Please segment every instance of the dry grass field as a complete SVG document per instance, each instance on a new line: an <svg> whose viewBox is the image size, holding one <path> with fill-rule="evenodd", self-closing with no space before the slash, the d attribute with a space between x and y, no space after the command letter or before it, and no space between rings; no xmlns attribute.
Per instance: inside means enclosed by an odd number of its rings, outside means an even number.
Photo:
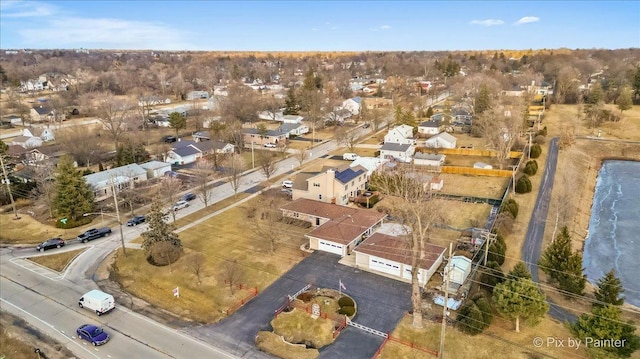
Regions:
<svg viewBox="0 0 640 359"><path fill-rule="evenodd" d="M439 177L443 178L444 184L441 192L447 194L473 196L498 199L502 197L505 189L511 179L509 178L463 175L452 174L440 174Z"/></svg>
<svg viewBox="0 0 640 359"><path fill-rule="evenodd" d="M64 271L71 261L87 249L88 248L84 248L76 250L68 251L49 255L33 257L26 258L29 260L43 266L51 269L55 271L60 272Z"/></svg>
<svg viewBox="0 0 640 359"><path fill-rule="evenodd" d="M57 228L40 222L26 214L19 214L20 219L16 220L13 214L0 214L0 243L5 244L37 244L54 237L60 237L66 239L75 237L83 231L92 226L91 224L81 227L66 230Z"/></svg>

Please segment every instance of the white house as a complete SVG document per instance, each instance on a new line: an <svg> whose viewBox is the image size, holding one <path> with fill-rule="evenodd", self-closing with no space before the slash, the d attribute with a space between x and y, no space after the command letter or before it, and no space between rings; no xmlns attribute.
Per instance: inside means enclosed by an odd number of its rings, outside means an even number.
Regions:
<svg viewBox="0 0 640 359"><path fill-rule="evenodd" d="M299 124L304 118L303 116L297 115L284 115L282 121L285 123Z"/></svg>
<svg viewBox="0 0 640 359"><path fill-rule="evenodd" d="M388 275L405 282L411 282L411 255L406 245L406 241L398 237L381 233L374 233L355 248L356 266L360 269L375 273L381 273ZM418 272L418 280L421 285L425 285L437 270L442 263L444 258L445 248L437 245L426 243L423 248L423 255Z"/></svg>
<svg viewBox="0 0 640 359"><path fill-rule="evenodd" d="M449 286L448 291L454 293L463 285L469 275L471 271L472 263L471 259L464 256L453 256L447 265L445 266L444 273L445 279L448 275L449 282Z"/></svg>
<svg viewBox="0 0 640 359"><path fill-rule="evenodd" d="M191 91L186 94L185 99L188 100L207 99L209 98L209 96L208 92L204 91Z"/></svg>
<svg viewBox="0 0 640 359"><path fill-rule="evenodd" d="M21 132L23 132L23 136L30 137L38 137L44 141L45 142L49 142L55 140L55 137L51 128L37 129L39 128L26 128Z"/></svg>
<svg viewBox="0 0 640 359"><path fill-rule="evenodd" d="M482 162L475 162L473 168L486 169L493 169L493 166Z"/></svg>
<svg viewBox="0 0 640 359"><path fill-rule="evenodd" d="M94 192L96 202L110 197L113 193L111 189L113 185L118 190L126 188L132 188L135 183L147 181L147 171L138 164L131 164L83 176L87 184L91 187Z"/></svg>
<svg viewBox="0 0 640 359"><path fill-rule="evenodd" d="M415 165L432 166L441 166L444 164L446 156L441 154L431 154L418 152L414 154L413 158L413 162Z"/></svg>
<svg viewBox="0 0 640 359"><path fill-rule="evenodd" d="M433 177L429 182L429 189L432 191L441 191L443 187L444 183L443 179L439 177Z"/></svg>
<svg viewBox="0 0 640 359"><path fill-rule="evenodd" d="M343 102L341 108L345 109L350 111L352 115L357 115L360 113L361 99L360 97L353 97L355 98L348 99L344 101Z"/></svg>
<svg viewBox="0 0 640 359"><path fill-rule="evenodd" d="M412 156L415 152L415 148L413 145L409 144L385 143L380 149L380 158L389 160L390 159L398 160L399 161L409 163L412 161Z"/></svg>
<svg viewBox="0 0 640 359"><path fill-rule="evenodd" d="M382 165L388 161L387 159L383 159L375 157L360 157L360 156L353 161L348 165L351 167L355 167L360 166L364 167L367 171L367 178L370 178L371 174L376 170Z"/></svg>
<svg viewBox="0 0 640 359"><path fill-rule="evenodd" d="M158 161L153 160L145 163L140 164L140 168L141 167L146 170L147 174L147 178L159 178L163 176L166 172L171 171L171 166L169 163Z"/></svg>
<svg viewBox="0 0 640 359"><path fill-rule="evenodd" d="M390 143L399 144L406 144L415 145L416 141L413 134L413 127L408 125L401 125L393 128L389 130L387 134L384 137L384 144Z"/></svg>
<svg viewBox="0 0 640 359"><path fill-rule="evenodd" d="M18 136L12 139L12 141L7 143L7 145L16 145L21 147L25 149L31 149L40 147L43 145L43 141L41 138L32 136Z"/></svg>
<svg viewBox="0 0 640 359"><path fill-rule="evenodd" d="M283 133L286 133L288 137L290 137L299 136L310 132L308 126L304 125L300 123L284 123L275 130Z"/></svg>
<svg viewBox="0 0 640 359"><path fill-rule="evenodd" d="M429 120L423 122L419 124L418 129L418 133L422 135L435 135L441 132L440 130L441 126L441 121L435 120Z"/></svg>
<svg viewBox="0 0 640 359"><path fill-rule="evenodd" d="M275 121L284 122L284 118L283 111L281 110L276 112L268 111L262 111L258 113L258 118L264 120Z"/></svg>
<svg viewBox="0 0 640 359"><path fill-rule="evenodd" d="M432 148L442 148L451 149L456 148L456 143L457 139L453 136L445 132L443 132L431 137L425 141L425 147Z"/></svg>

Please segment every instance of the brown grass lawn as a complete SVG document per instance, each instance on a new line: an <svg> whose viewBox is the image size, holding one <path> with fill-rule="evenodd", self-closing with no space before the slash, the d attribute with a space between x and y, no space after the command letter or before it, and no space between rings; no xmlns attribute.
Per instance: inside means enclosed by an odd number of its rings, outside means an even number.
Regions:
<svg viewBox="0 0 640 359"><path fill-rule="evenodd" d="M24 214L20 214L20 220L15 220L13 214L0 214L0 228L3 228L0 232L0 238L3 244L35 244L40 243L49 238L56 237L66 238L72 236L72 230L68 230L65 234L65 230L46 225L39 222L28 215Z"/></svg>
<svg viewBox="0 0 640 359"><path fill-rule="evenodd" d="M479 223L485 223L489 216L491 209L491 205L484 203L468 203L457 201L447 201L447 207L449 210L447 214L447 224L452 227L460 229L465 229L473 226L476 221Z"/></svg>
<svg viewBox="0 0 640 359"><path fill-rule="evenodd" d="M179 228L202 218L228 206L236 202L251 196L246 193L239 193L235 196L230 197L218 202L211 204L207 207L181 218L176 220L175 224L177 228ZM171 215L168 217L172 219Z"/></svg>
<svg viewBox="0 0 640 359"><path fill-rule="evenodd" d="M445 174L438 175L443 179L444 183L442 193L458 195L464 195L500 199L511 178L499 177L474 176L470 175Z"/></svg>
<svg viewBox="0 0 640 359"><path fill-rule="evenodd" d="M561 324L546 318L536 326L521 325L521 332L516 334L512 323L499 317L494 317L493 324L484 333L474 336L467 335L450 326L446 329L444 353L447 358L458 358L491 359L498 357L502 358L527 359L536 357L549 356L556 358L583 358L587 357L583 349L558 348L552 345L546 348L546 337L555 337L565 340L565 346L569 337L573 338L568 330ZM405 316L393 332L392 336L429 350L439 351L440 323L426 322L423 329L412 329L411 324L411 316ZM387 342L379 358L434 358L431 354L393 342ZM541 348L534 347L533 340L537 336L544 337L545 345Z"/></svg>
<svg viewBox="0 0 640 359"><path fill-rule="evenodd" d="M276 334L283 336L286 341L295 344L309 342L315 347L319 349L333 342L333 334L334 324L332 320L319 317L314 319L311 315L301 310L295 309L289 312L283 312L270 322Z"/></svg>
<svg viewBox="0 0 640 359"><path fill-rule="evenodd" d="M86 248L82 248L77 250L67 251L59 253L48 255L26 258L29 260L51 269L58 272L62 272L73 259L86 250Z"/></svg>
<svg viewBox="0 0 640 359"><path fill-rule="evenodd" d="M317 349L308 349L303 345L295 345L285 342L282 337L272 332L264 331L259 331L256 337L256 346L262 350L283 359L314 359L318 357L320 353Z"/></svg>
<svg viewBox="0 0 640 359"><path fill-rule="evenodd" d="M236 260L242 275L240 282L247 286L262 290L304 258L299 248L304 242L303 234L308 230L294 226L287 226L283 232L282 239L275 254L270 253L268 243L246 227L248 222L256 219L248 219L246 209L252 206L260 206L260 199L256 198L238 207L233 208L194 227L181 232L180 236L185 252L180 259L170 267L157 267L147 264L143 250L130 251L128 257L118 256L117 263L124 288L135 296L190 320L208 323L217 321L226 315L224 311L240 301L247 293L232 293L225 284L222 268L223 263ZM198 285L196 278L189 266L195 252L205 254L206 261L203 269L202 284ZM171 290L177 286L180 287L180 298L173 298Z"/></svg>

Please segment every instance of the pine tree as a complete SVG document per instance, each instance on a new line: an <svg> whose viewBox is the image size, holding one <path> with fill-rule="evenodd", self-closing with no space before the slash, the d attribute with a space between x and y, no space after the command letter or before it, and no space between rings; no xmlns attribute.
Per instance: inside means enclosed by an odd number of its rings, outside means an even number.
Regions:
<svg viewBox="0 0 640 359"><path fill-rule="evenodd" d="M490 108L491 106L490 92L486 84L482 84L476 97L474 103L474 111L475 115L479 115Z"/></svg>
<svg viewBox="0 0 640 359"><path fill-rule="evenodd" d="M56 214L61 217L65 217L74 222L79 221L85 214L93 211L94 205L94 193L84 179L81 172L74 167L74 163L71 157L67 156L62 156L59 161L57 169L56 184L57 189L53 204Z"/></svg>
<svg viewBox="0 0 640 359"><path fill-rule="evenodd" d="M576 336L584 341L588 338L594 342L607 341L616 341L623 345L603 345L599 347L595 345L587 346L587 350L595 354L600 354L604 357L611 357L611 354L622 357L629 357L634 352L640 348L640 338L635 333L635 326L630 323L623 322L621 318L621 312L618 307L610 305L603 306L594 306L590 314L582 314L575 323L571 325L571 329ZM609 355L604 354L609 352Z"/></svg>
<svg viewBox="0 0 640 359"><path fill-rule="evenodd" d="M577 251L572 253L562 269L562 271L558 273L558 284L559 288L573 294L582 295L584 291L586 283L586 276L583 272L582 261L582 255Z"/></svg>
<svg viewBox="0 0 640 359"><path fill-rule="evenodd" d="M604 303L619 306L624 303L624 297L620 295L624 292L620 279L616 277L614 269L611 269L607 274L598 281L597 285L597 289L594 294L598 303L594 303L594 305L602 306Z"/></svg>
<svg viewBox="0 0 640 359"><path fill-rule="evenodd" d="M519 278L521 279L508 279L504 282L497 285L493 292L493 300L496 308L500 313L508 318L515 320L515 331L519 332L520 319L525 319L530 323L535 324L548 310L548 304L546 303L545 296L540 290L535 283L528 279Z"/></svg>
<svg viewBox="0 0 640 359"><path fill-rule="evenodd" d="M169 242L173 245L181 249L182 245L178 235L175 231L175 227L173 223L167 223L166 220L167 215L163 213L161 201L154 201L151 206L151 210L146 217L149 225L147 231L141 234L144 240L142 246L145 251L149 252L154 243L161 242Z"/></svg>
<svg viewBox="0 0 640 359"><path fill-rule="evenodd" d="M427 110L426 115L427 118L431 118L434 114L433 108L430 105Z"/></svg>
<svg viewBox="0 0 640 359"><path fill-rule="evenodd" d="M298 115L299 105L296 97L295 90L292 86L287 92L287 95L285 101L285 109L283 113L285 115Z"/></svg>
<svg viewBox="0 0 640 359"><path fill-rule="evenodd" d="M176 137L178 137L178 133L180 129L186 128L186 119L181 113L175 112L173 112L169 114L169 123L170 127L175 129L176 133Z"/></svg>
<svg viewBox="0 0 640 359"><path fill-rule="evenodd" d="M523 262L518 262L508 274L507 277L511 279L521 279L519 278L528 279L532 279L532 277L530 271L528 270Z"/></svg>
<svg viewBox="0 0 640 359"><path fill-rule="evenodd" d="M571 247L571 241L567 227L563 227L562 231L552 243L545 249L539 262L541 269L550 277L553 282L557 283L558 288L574 294L582 294L584 290L586 282L586 277L583 273L582 262L582 256L578 251L572 252Z"/></svg>
<svg viewBox="0 0 640 359"><path fill-rule="evenodd" d="M504 274L498 263L494 261L488 261L485 269L484 267L480 280L481 284L489 291L492 292L497 284L504 282Z"/></svg>

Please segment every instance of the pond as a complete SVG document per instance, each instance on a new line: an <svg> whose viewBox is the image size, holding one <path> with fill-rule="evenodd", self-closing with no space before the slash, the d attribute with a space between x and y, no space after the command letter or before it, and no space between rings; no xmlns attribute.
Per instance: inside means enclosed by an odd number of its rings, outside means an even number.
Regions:
<svg viewBox="0 0 640 359"><path fill-rule="evenodd" d="M624 288L625 302L640 307L640 282L637 278L637 260L640 256L640 198L640 162L632 161L610 160L604 162L599 172L596 184L589 226L589 233L585 242L583 258L583 264L588 281L594 284L608 272L614 269Z"/></svg>

